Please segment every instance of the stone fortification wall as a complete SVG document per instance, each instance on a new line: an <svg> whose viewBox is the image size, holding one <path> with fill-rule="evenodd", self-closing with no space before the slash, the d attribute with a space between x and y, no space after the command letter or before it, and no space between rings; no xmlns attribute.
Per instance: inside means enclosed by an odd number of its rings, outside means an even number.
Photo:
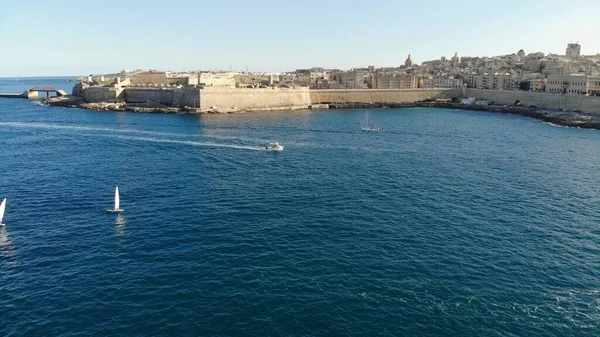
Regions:
<svg viewBox="0 0 600 337"><path fill-rule="evenodd" d="M349 89L329 90L311 90L309 95L313 104L325 103L411 103L428 100L442 98L462 97L461 89Z"/></svg>
<svg viewBox="0 0 600 337"><path fill-rule="evenodd" d="M200 107L202 111L208 111L215 110L219 111L256 110L304 109L311 105L311 99L308 87L286 88L229 88L207 87L200 90L201 102Z"/></svg>
<svg viewBox="0 0 600 337"><path fill-rule="evenodd" d="M127 103L159 103L165 105L172 105L174 101L174 89L152 88L125 88L125 99Z"/></svg>
<svg viewBox="0 0 600 337"><path fill-rule="evenodd" d="M127 103L158 103L170 106L179 106L200 107L200 90L196 88L133 88L129 87L124 89L125 94L124 96Z"/></svg>
<svg viewBox="0 0 600 337"><path fill-rule="evenodd" d="M83 97L83 91L84 91L82 82L78 82L80 83L75 84L72 90L72 95L75 96L79 97Z"/></svg>
<svg viewBox="0 0 600 337"><path fill-rule="evenodd" d="M502 104L513 105L517 99L524 105L535 105L541 108L554 109L580 110L584 112L596 113L600 114L600 97L577 95L570 95L546 93L519 91L484 90L480 89L466 89L463 96L474 97L478 99L492 101L496 104Z"/></svg>
<svg viewBox="0 0 600 337"><path fill-rule="evenodd" d="M200 89L188 87L190 88L183 87L185 88L178 88L174 89L174 95L173 99L174 99L173 105L180 106L184 106L196 108L199 108L201 104Z"/></svg>
<svg viewBox="0 0 600 337"><path fill-rule="evenodd" d="M89 103L110 102L114 102L118 99L120 99L123 97L122 93L123 89L119 88L109 87L101 87L91 87L87 88L82 92L82 96L85 101Z"/></svg>

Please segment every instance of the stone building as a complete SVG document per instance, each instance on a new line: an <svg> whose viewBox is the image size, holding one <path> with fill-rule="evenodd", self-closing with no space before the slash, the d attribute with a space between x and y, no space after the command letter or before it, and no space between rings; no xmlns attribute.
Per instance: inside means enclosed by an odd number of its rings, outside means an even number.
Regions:
<svg viewBox="0 0 600 337"><path fill-rule="evenodd" d="M417 77L413 75L404 74L378 73L374 77L374 89L414 89L418 87Z"/></svg>
<svg viewBox="0 0 600 337"><path fill-rule="evenodd" d="M192 75L177 77L173 76L173 77L168 76L167 72L163 71L148 71L138 72L126 78L130 80L130 86L194 86L198 84L198 76Z"/></svg>
<svg viewBox="0 0 600 337"><path fill-rule="evenodd" d="M309 86L312 78L310 69L298 69L295 71L296 75L296 83L303 86Z"/></svg>
<svg viewBox="0 0 600 337"><path fill-rule="evenodd" d="M463 75L464 82L465 82L469 88L485 89L496 90L519 90L520 86L521 78L508 74L502 74L494 73L496 74L470 75Z"/></svg>
<svg viewBox="0 0 600 337"><path fill-rule="evenodd" d="M454 67L458 67L460 63L461 60L456 51L455 54L451 59L451 65Z"/></svg>
<svg viewBox="0 0 600 337"><path fill-rule="evenodd" d="M463 80L458 78L451 77L435 76L428 76L430 77L421 78L419 82L419 87L422 88L461 88L463 85Z"/></svg>
<svg viewBox="0 0 600 337"><path fill-rule="evenodd" d="M526 54L524 50L522 49L520 49L517 53L518 58L518 62L520 63L524 63L525 62L525 58Z"/></svg>
<svg viewBox="0 0 600 337"><path fill-rule="evenodd" d="M364 89L368 88L367 83L367 77L369 76L369 72L367 70L356 69L339 73L339 83L337 87L348 89Z"/></svg>
<svg viewBox="0 0 600 337"><path fill-rule="evenodd" d="M569 59L579 59L581 55L581 47L582 46L577 43L570 43L567 45L566 52L566 57Z"/></svg>
<svg viewBox="0 0 600 337"><path fill-rule="evenodd" d="M575 75L553 75L547 77L547 81L546 92L554 93L571 94L582 94L584 95L588 93L588 77L584 75L573 74Z"/></svg>
<svg viewBox="0 0 600 337"><path fill-rule="evenodd" d="M595 76L591 77L588 77L588 94L591 96L600 96L600 76Z"/></svg>
<svg viewBox="0 0 600 337"><path fill-rule="evenodd" d="M206 87L213 87L211 86L220 87L227 87L234 88L236 85L235 75L239 73L231 72L201 72L199 78L199 84Z"/></svg>
<svg viewBox="0 0 600 337"><path fill-rule="evenodd" d="M413 61L410 54L409 54L406 60L405 61L405 66L407 67L411 67L413 65Z"/></svg>
<svg viewBox="0 0 600 337"><path fill-rule="evenodd" d="M547 82L545 78L538 77L536 78L530 78L524 79L521 83L520 89L526 91L538 92L542 92L546 91L546 82Z"/></svg>

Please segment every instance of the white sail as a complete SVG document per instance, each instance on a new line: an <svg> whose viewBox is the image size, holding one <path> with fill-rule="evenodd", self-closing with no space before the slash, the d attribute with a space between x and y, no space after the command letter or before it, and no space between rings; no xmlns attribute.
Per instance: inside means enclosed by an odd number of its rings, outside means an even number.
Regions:
<svg viewBox="0 0 600 337"><path fill-rule="evenodd" d="M367 111L364 119L363 120L361 127L362 129L363 127L363 129L368 127L369 112Z"/></svg>
<svg viewBox="0 0 600 337"><path fill-rule="evenodd" d="M369 123L369 112L367 111L364 119L361 125L361 129L362 131L373 132L377 132L379 131L379 127L377 126L370 126Z"/></svg>
<svg viewBox="0 0 600 337"><path fill-rule="evenodd" d="M115 190L114 211L115 210L119 210L120 203L119 192L118 185Z"/></svg>
<svg viewBox="0 0 600 337"><path fill-rule="evenodd" d="M2 224L2 222L5 210L6 202L7 199L5 197L0 205L0 224Z"/></svg>

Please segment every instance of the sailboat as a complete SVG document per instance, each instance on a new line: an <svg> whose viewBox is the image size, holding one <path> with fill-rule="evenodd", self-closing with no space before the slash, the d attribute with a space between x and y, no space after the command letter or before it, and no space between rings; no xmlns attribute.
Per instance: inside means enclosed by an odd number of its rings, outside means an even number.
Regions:
<svg viewBox="0 0 600 337"><path fill-rule="evenodd" d="M361 130L365 132L379 132L380 128L377 126L369 126L369 112L367 111L364 119L361 125Z"/></svg>
<svg viewBox="0 0 600 337"><path fill-rule="evenodd" d="M6 226L2 222L5 210L6 203L7 199L5 197L0 205L0 226Z"/></svg>
<svg viewBox="0 0 600 337"><path fill-rule="evenodd" d="M114 213L118 213L123 212L123 209L119 208L120 206L120 201L119 190L118 186L116 186L114 200L114 209L107 210L107 212Z"/></svg>

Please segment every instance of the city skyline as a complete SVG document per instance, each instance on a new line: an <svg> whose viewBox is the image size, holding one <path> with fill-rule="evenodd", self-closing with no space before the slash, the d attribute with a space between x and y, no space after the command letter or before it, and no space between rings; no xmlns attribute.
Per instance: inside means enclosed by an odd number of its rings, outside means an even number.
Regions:
<svg viewBox="0 0 600 337"><path fill-rule="evenodd" d="M593 17L600 9L600 4L584 0L565 8L561 1L531 1L525 4L513 0L497 4L482 4L472 1L464 1L459 4L440 2L400 5L375 1L366 6L356 1L320 3L312 0L302 4L287 4L271 1L250 4L234 1L206 4L189 2L174 6L152 4L142 7L134 2L124 3L112 0L86 5L85 11L73 1L67 0L59 7L45 6L39 12L29 8L41 8L42 2L0 4L0 36L8 53L0 54L0 77L71 75L114 72L123 69L159 69L178 71L194 69L281 72L317 66L328 68L349 69L373 65L377 67L392 67L401 65L409 53L417 64L454 55L478 57L505 55L524 49L527 53L536 52L563 54L567 43L576 42L582 45L582 55L593 55L600 52L600 42L593 35L600 27Z"/></svg>

